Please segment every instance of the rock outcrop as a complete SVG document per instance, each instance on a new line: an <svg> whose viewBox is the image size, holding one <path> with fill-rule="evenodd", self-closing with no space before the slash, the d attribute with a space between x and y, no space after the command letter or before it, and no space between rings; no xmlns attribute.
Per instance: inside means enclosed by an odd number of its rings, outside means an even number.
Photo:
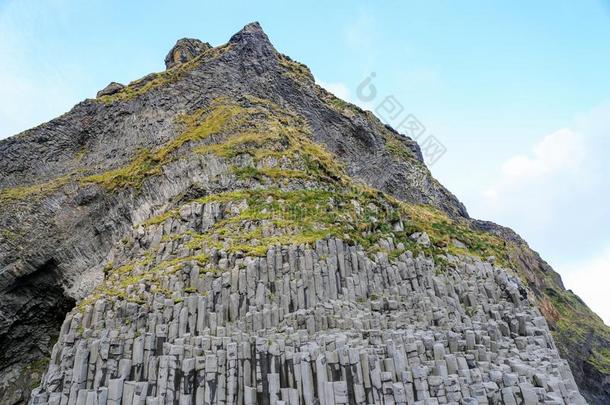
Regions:
<svg viewBox="0 0 610 405"><path fill-rule="evenodd" d="M43 404L436 404L551 404L606 403L610 398L608 328L575 295L564 289L559 276L513 232L497 225L470 219L463 205L430 175L416 142L385 126L371 114L341 100L316 85L308 68L277 52L256 22L234 35L227 44L213 48L197 40L180 40L165 60L169 68L80 103L63 116L0 143L0 402Z"/></svg>
<svg viewBox="0 0 610 405"><path fill-rule="evenodd" d="M169 52L165 59L165 65L167 69L169 69L179 64L181 64L193 59L200 55L207 50L212 48L209 43L205 43L197 39L184 38L177 41L176 45Z"/></svg>
<svg viewBox="0 0 610 405"><path fill-rule="evenodd" d="M115 82L112 82L109 84L103 89L97 92L97 97L108 96L117 93L122 90L125 86L119 83Z"/></svg>

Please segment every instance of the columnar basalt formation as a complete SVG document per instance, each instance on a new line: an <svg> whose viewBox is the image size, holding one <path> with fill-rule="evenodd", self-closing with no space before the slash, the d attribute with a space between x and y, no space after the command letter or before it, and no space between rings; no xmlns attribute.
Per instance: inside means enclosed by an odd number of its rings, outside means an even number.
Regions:
<svg viewBox="0 0 610 405"><path fill-rule="evenodd" d="M361 248L337 238L319 240L310 245L275 245L259 258L212 248L206 254L183 247L182 236L208 232L219 222L230 220L249 208L246 201L193 203L180 207L178 216L152 226L138 228L112 257L118 265L99 292L66 318L41 387L33 393L32 404L94 403L121 404L160 403L199 404L367 404L504 403L508 404L583 403L566 361L560 359L544 318L526 298L518 280L492 264L472 258L446 257L446 265L440 268L422 253L417 256L392 240L380 239L372 258Z"/></svg>
<svg viewBox="0 0 610 405"><path fill-rule="evenodd" d="M577 296L564 289L559 276L511 230L469 218L464 206L429 174L417 143L384 125L370 113L341 100L316 85L308 68L275 50L257 22L235 34L227 44L215 47L197 40L179 40L166 59L167 71L148 75L125 86L114 83L59 118L0 143L0 403L48 405L183 404L559 404L606 403L610 398L610 332Z"/></svg>

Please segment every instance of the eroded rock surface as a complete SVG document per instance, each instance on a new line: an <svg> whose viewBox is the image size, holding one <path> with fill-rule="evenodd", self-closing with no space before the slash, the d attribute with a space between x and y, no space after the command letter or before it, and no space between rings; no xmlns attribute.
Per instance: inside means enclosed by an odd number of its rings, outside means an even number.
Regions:
<svg viewBox="0 0 610 405"><path fill-rule="evenodd" d="M97 93L97 97L108 96L116 93L122 90L125 86L119 83L115 82L112 82L109 84L103 89L98 92Z"/></svg>
<svg viewBox="0 0 610 405"><path fill-rule="evenodd" d="M169 69L179 64L187 62L202 54L202 53L211 48L210 43L205 43L197 39L184 38L177 41L176 45L169 52L165 59L165 65L167 69Z"/></svg>

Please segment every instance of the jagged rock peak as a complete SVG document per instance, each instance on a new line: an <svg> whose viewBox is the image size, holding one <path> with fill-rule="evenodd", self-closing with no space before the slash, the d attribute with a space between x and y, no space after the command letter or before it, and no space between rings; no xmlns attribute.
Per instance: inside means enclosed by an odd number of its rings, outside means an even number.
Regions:
<svg viewBox="0 0 610 405"><path fill-rule="evenodd" d="M270 70L275 66L277 58L277 52L266 34L258 22L252 22L231 37L228 43L234 47L246 70L259 75Z"/></svg>
<svg viewBox="0 0 610 405"><path fill-rule="evenodd" d="M189 38L182 38L177 41L175 46L170 50L165 59L166 68L169 69L176 65L186 62L193 59L212 47L209 43L197 39Z"/></svg>
<svg viewBox="0 0 610 405"><path fill-rule="evenodd" d="M231 37L229 42L234 43L250 41L255 42L265 42L269 43L271 42L259 23L255 21L246 25L238 32Z"/></svg>

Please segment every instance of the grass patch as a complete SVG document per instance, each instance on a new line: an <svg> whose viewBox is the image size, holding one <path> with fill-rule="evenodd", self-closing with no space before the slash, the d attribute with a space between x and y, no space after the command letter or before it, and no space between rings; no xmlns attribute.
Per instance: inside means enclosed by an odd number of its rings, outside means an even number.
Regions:
<svg viewBox="0 0 610 405"><path fill-rule="evenodd" d="M584 349L589 348L588 356L582 359L602 374L610 374L610 350L608 345L610 341L610 330L596 314L592 312L580 298L571 291L551 287L544 290L544 296L551 302L553 311L555 315L550 323L554 337L564 357L570 349L576 347Z"/></svg>
<svg viewBox="0 0 610 405"><path fill-rule="evenodd" d="M386 143L386 147L390 154L399 160L413 160L413 154L401 141L391 134L385 134L384 139L385 137Z"/></svg>
<svg viewBox="0 0 610 405"><path fill-rule="evenodd" d="M284 178L301 179L306 179L310 177L306 171L299 170L276 168L257 168L250 166L234 168L231 171L241 180L253 179L259 181L264 181L265 178L278 179Z"/></svg>
<svg viewBox="0 0 610 405"><path fill-rule="evenodd" d="M105 104L109 104L120 101L127 101L141 96L149 92L154 89L162 87L178 81L204 61L217 58L232 47L232 44L225 44L225 45L209 49L204 52L195 58L185 63L179 64L163 72L155 73L134 81L118 92L114 94L99 97L95 100Z"/></svg>
<svg viewBox="0 0 610 405"><path fill-rule="evenodd" d="M598 347L592 349L592 353L588 360L589 363L596 369L602 373L607 375L610 374L610 348L606 347Z"/></svg>
<svg viewBox="0 0 610 405"><path fill-rule="evenodd" d="M160 161L154 154L147 150L140 150L132 161L128 165L112 170L98 174L85 177L79 180L82 185L93 184L97 184L111 191L121 188L128 187L139 188L145 178L160 173Z"/></svg>
<svg viewBox="0 0 610 405"><path fill-rule="evenodd" d="M314 81L313 75L307 66L299 62L294 61L289 57L285 55L278 53L277 55L278 61L284 69L284 74L288 77L298 82L307 81Z"/></svg>
<svg viewBox="0 0 610 405"><path fill-rule="evenodd" d="M472 230L466 222L451 219L437 209L430 206L412 204L396 201L399 207L409 219L408 226L408 232L424 231L428 234L433 245L455 255L472 255L485 260L492 255L496 257L498 264L509 267L510 261L507 242L491 234ZM466 249L457 247L451 242L455 238L466 245Z"/></svg>
<svg viewBox="0 0 610 405"><path fill-rule="evenodd" d="M7 188L0 190L0 203L7 203L19 200L32 199L38 199L48 195L58 190L70 182L71 176L62 176L47 182L26 186L22 186Z"/></svg>
<svg viewBox="0 0 610 405"><path fill-rule="evenodd" d="M219 132L233 125L238 125L242 120L243 109L235 104L227 103L222 100L216 100L210 108L198 110L193 115L183 115L178 118L178 123L183 129L181 134L155 151L140 150L132 161L125 166L112 170L80 179L80 184L98 184L111 191L121 188L130 187L138 189L146 178L160 174L163 166L171 161L171 154L187 143L199 141Z"/></svg>

